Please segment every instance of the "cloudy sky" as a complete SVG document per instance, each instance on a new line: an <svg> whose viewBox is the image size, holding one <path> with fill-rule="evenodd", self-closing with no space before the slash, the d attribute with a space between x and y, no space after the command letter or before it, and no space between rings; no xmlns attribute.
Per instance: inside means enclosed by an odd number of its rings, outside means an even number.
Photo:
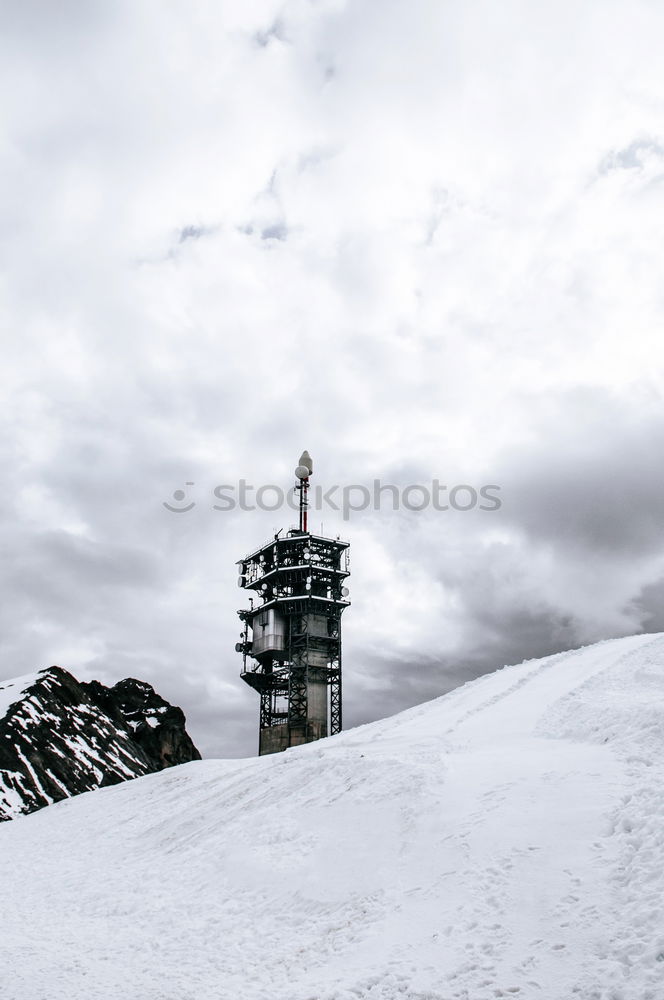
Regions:
<svg viewBox="0 0 664 1000"><path fill-rule="evenodd" d="M215 511L216 485L289 485L300 451L311 450L317 484L500 485L499 511L377 510L315 513L316 527L352 542L351 606L344 620L345 724L388 715L501 665L613 636L664 629L664 419L662 235L664 216L664 7L656 0L454 0L61 0L3 0L0 43L2 419L0 442L3 472L0 678L58 663L84 679L144 678L186 711L191 734L206 756L256 752L257 696L239 680L236 560L294 520L292 511ZM194 508L174 514L163 507L179 489Z"/></svg>

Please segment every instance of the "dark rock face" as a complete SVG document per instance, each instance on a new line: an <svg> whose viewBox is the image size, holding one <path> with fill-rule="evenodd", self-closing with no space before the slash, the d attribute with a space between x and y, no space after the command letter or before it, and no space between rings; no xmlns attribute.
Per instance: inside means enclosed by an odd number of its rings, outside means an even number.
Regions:
<svg viewBox="0 0 664 1000"><path fill-rule="evenodd" d="M161 698L148 683L128 678L109 688L96 681L83 684L62 668L52 667L36 674L13 681L0 681L0 821L30 812L67 797L200 758L200 754L186 732L184 712Z"/></svg>

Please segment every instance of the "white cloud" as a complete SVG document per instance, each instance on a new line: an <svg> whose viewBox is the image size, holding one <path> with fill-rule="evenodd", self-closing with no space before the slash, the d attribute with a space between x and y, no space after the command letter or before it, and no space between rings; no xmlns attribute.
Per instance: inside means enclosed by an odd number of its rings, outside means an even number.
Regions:
<svg viewBox="0 0 664 1000"><path fill-rule="evenodd" d="M211 489L220 482L289 482L294 460L304 446L315 455L317 482L360 482L390 475L400 481L505 482L503 512L484 516L407 514L325 519L326 529L350 536L354 550L353 605L346 622L347 717L357 719L432 694L502 660L641 626L639 595L662 571L658 525L635 500L624 508L624 525L639 517L652 552L646 559L638 530L613 550L587 533L588 511L561 500L557 517L541 514L553 479L545 454L552 451L558 478L586 475L574 447L601 455L588 486L607 490L635 447L614 428L640 421L640 434L656 439L662 393L660 257L664 129L659 42L664 14L658 4L640 3L481 4L255 0L244 3L65 4L28 3L12 9L0 46L3 105L2 276L5 506L4 674L54 662L108 680L136 672L185 707L205 752L252 752L257 706L237 678L234 561L291 516L213 512ZM198 506L189 515L171 515L160 504L187 481ZM639 463L644 490L658 497L659 479ZM550 536L552 523L578 545L557 544Z"/></svg>

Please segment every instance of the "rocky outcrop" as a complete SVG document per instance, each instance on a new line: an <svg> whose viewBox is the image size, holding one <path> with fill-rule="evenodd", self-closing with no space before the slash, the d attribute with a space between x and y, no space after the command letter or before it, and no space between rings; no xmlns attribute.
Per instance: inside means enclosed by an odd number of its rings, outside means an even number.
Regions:
<svg viewBox="0 0 664 1000"><path fill-rule="evenodd" d="M160 697L148 683L128 678L109 688L96 681L82 683L60 667L54 666L35 674L9 681L0 681L0 820L11 819L67 797L201 758L186 730L184 712Z"/></svg>

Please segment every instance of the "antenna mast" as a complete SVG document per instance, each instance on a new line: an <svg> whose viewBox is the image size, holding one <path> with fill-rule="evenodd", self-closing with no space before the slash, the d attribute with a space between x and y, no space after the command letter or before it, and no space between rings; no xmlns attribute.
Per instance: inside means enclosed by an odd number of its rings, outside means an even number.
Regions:
<svg viewBox="0 0 664 1000"><path fill-rule="evenodd" d="M299 531L307 533L308 507L308 498L309 478L313 471L313 465L311 457L306 449L300 457L295 473L299 482L295 489L299 491Z"/></svg>

